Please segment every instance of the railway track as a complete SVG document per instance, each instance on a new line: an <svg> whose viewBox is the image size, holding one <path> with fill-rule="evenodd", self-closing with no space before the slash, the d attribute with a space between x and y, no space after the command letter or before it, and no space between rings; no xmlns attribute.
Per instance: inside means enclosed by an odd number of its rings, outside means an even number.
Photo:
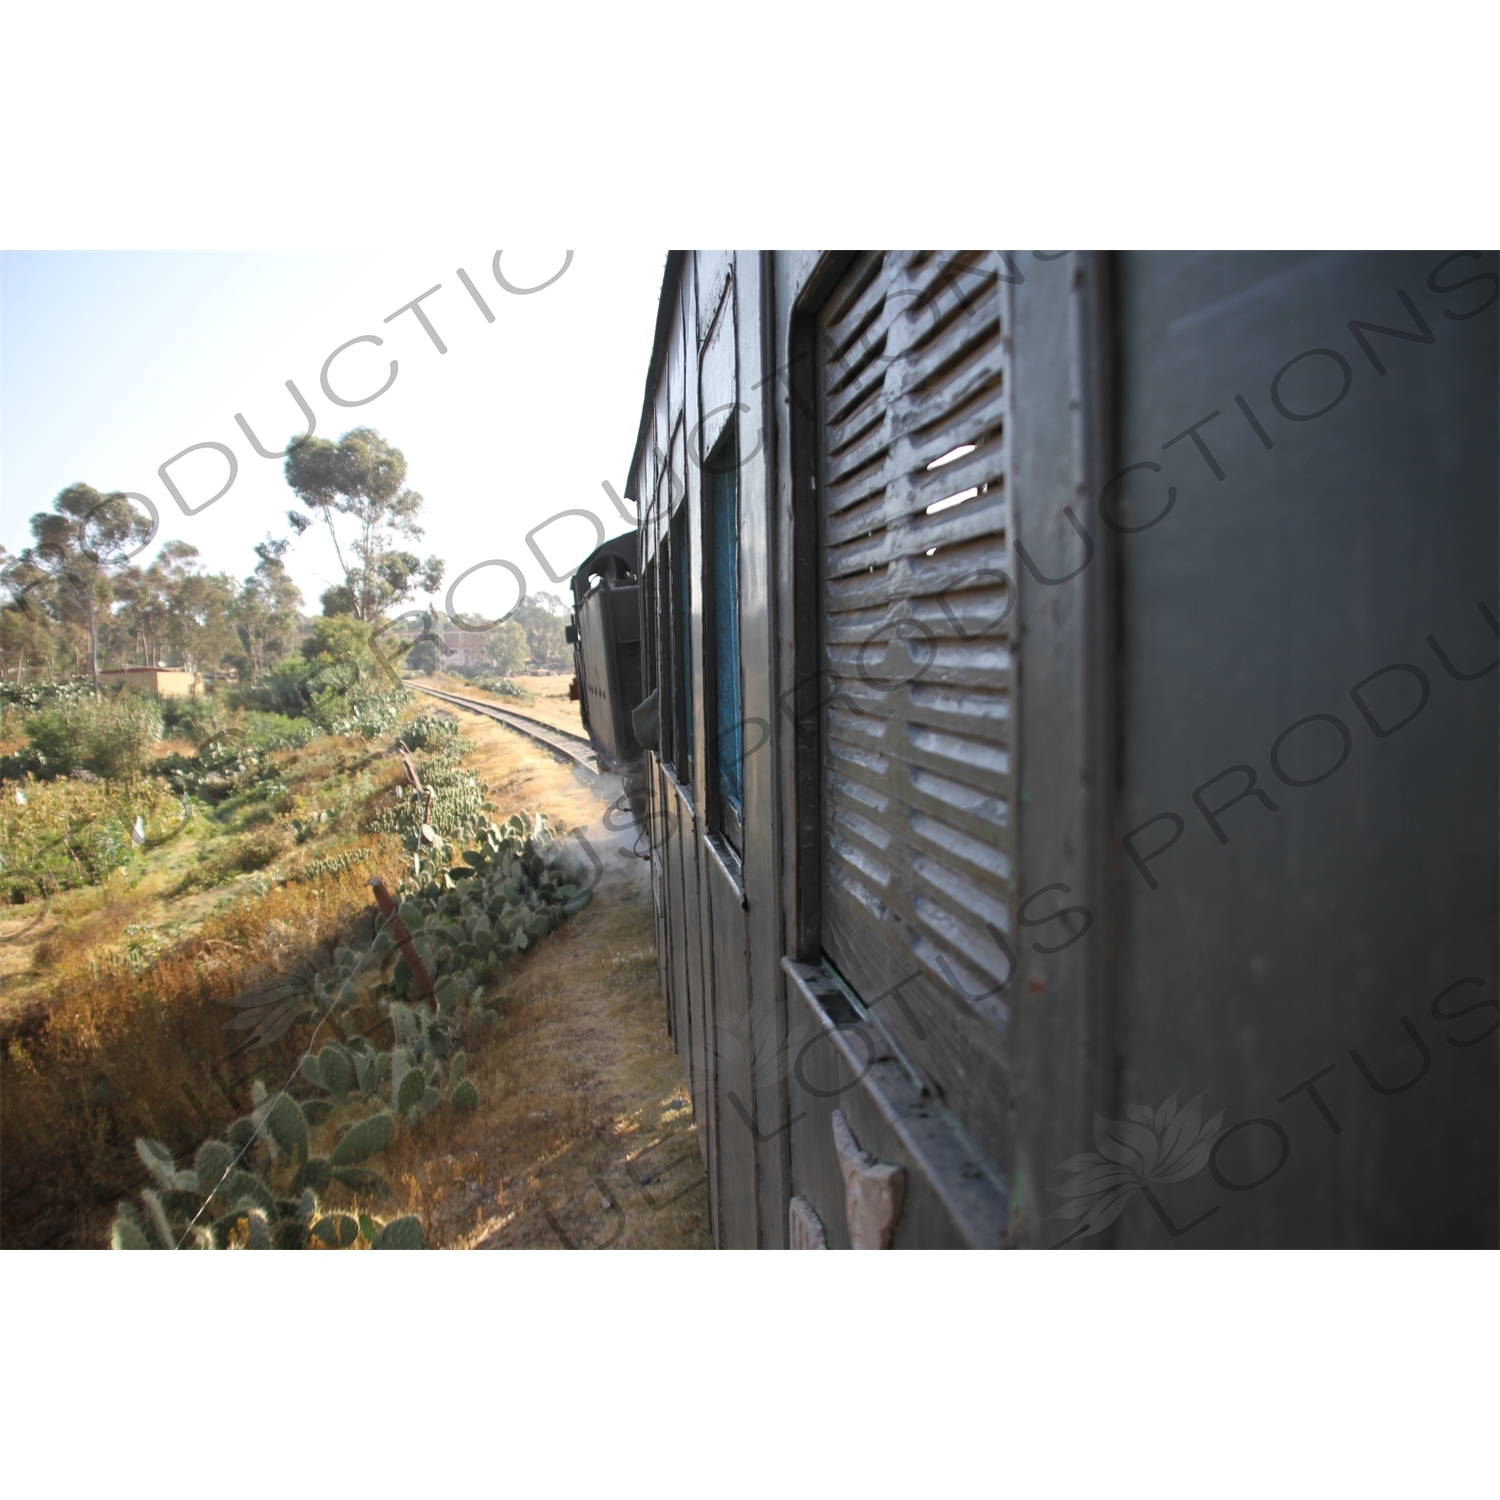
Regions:
<svg viewBox="0 0 1500 1500"><path fill-rule="evenodd" d="M551 725L489 702L449 693L412 683L418 690L452 705L490 717L523 734L570 760L592 774L599 775L602 769L588 740Z"/></svg>

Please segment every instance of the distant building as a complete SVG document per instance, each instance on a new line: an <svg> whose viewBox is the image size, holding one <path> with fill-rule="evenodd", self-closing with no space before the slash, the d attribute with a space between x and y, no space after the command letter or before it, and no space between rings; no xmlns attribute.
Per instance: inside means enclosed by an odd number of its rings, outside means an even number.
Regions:
<svg viewBox="0 0 1500 1500"><path fill-rule="evenodd" d="M158 697L200 696L204 689L197 673L160 667L129 667L120 669L101 670L98 677L101 687L117 687Z"/></svg>

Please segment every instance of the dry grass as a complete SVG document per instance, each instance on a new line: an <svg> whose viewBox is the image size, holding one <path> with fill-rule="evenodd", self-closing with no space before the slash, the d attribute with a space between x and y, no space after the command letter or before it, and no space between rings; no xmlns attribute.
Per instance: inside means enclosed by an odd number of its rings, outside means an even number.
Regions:
<svg viewBox="0 0 1500 1500"><path fill-rule="evenodd" d="M534 693L535 700L529 703L489 693L463 678L439 672L421 680L442 691L469 696L538 720L580 736L585 735L579 704L568 697L572 675L517 676L510 680Z"/></svg>
<svg viewBox="0 0 1500 1500"><path fill-rule="evenodd" d="M137 1188L144 1176L134 1151L135 1136L150 1135L182 1153L247 1109L250 1075L260 1072L279 1085L301 1051L298 1031L264 1049L233 1055L244 1035L223 1029L232 1012L221 1004L349 927L369 903L367 864L316 880L273 888L208 910L196 933L170 947L141 975L121 952L70 944L52 968L53 1000L34 1031L11 1034L0 1062L0 1138L4 1167L0 1183L0 1238L6 1246L96 1246L104 1242L115 1202ZM380 846L389 879L401 856L398 845L388 839ZM118 919L120 912L105 904L95 917Z"/></svg>
<svg viewBox="0 0 1500 1500"><path fill-rule="evenodd" d="M179 836L148 854L146 870L57 897L34 928L20 908L5 926L16 940L0 946L6 999L0 1009L0 1244L94 1246L104 1243L115 1202L138 1187L144 1175L133 1148L136 1135L150 1135L183 1152L248 1109L251 1078L259 1071L278 1087L300 1054L297 1030L272 1046L245 1052L247 1032L224 1029L234 1012L221 1003L289 970L318 943L330 943L370 906L366 881L377 869L392 881L405 862L398 839L355 831L401 771L393 755L358 740L326 739L273 757L287 807L252 804L212 820L197 816ZM292 821L305 793L336 807L318 844L296 848ZM369 849L367 862L306 880L298 872L336 844L338 851Z"/></svg>
<svg viewBox="0 0 1500 1500"><path fill-rule="evenodd" d="M605 869L591 905L513 965L499 1003L500 1020L468 1067L480 1092L481 1106L469 1117L437 1116L415 1135L400 1138L387 1157L402 1209L422 1216L429 1244L461 1248L709 1248L707 1185L680 1061L667 1034L657 978L654 923L646 864L614 853L601 821L620 788L612 779L596 780L494 720L453 711L477 749L467 761L488 784L500 817L522 808L537 810L566 827L585 826Z"/></svg>
<svg viewBox="0 0 1500 1500"><path fill-rule="evenodd" d="M99 886L64 892L52 900L6 910L0 925L0 1039L19 1027L28 1029L77 983L78 977L141 945L128 939L127 928L135 928L163 941L191 932L204 915L234 893L237 877L263 870L269 879L283 878L327 852L330 836L344 836L340 849L367 842L358 837L358 826L402 776L399 762L391 752L353 739L327 738L271 758L289 791L272 806L259 802L239 810L225 827L198 817L164 847L152 851L145 873L134 872L129 881L117 875ZM336 787L336 810L320 829L318 844L295 849L292 820L326 798L329 787ZM105 796L103 788L59 781L43 789L50 795L76 799ZM169 815L162 814L162 827L178 819L176 800L168 799ZM38 808L43 788L33 792L31 808Z"/></svg>
<svg viewBox="0 0 1500 1500"><path fill-rule="evenodd" d="M653 923L644 865L612 853L599 823L617 787L593 779L494 721L458 714L476 750L467 762L487 784L499 817L534 809L566 827L587 825L606 868L592 905L512 965L495 1024L469 1062L482 1102L468 1117L443 1112L394 1144L386 1160L399 1204L422 1215L431 1245L459 1246L707 1246L707 1188L678 1059L666 1034L656 979ZM296 1066L306 1028L296 1028L273 1046L227 1058L242 1034L224 1031L225 1000L349 927L370 902L365 882L378 869L391 881L403 857L394 841L367 836L338 848L370 847L372 860L334 875L259 891L173 895L203 850L185 835L134 889L119 881L72 895L35 936L51 944L41 965L32 941L32 987L48 1001L39 1027L11 1035L0 1062L0 1239L6 1245L98 1246L104 1243L116 1201L137 1189L144 1175L132 1147L138 1133L183 1152L248 1108L251 1069L276 1088ZM366 801L382 792L395 770L348 743L323 742L287 763L292 790L354 772ZM144 974L133 968L129 930L172 933ZM328 850L312 843L287 853L273 868L285 876Z"/></svg>
<svg viewBox="0 0 1500 1500"><path fill-rule="evenodd" d="M516 966L506 988L499 1025L469 1069L480 1091L481 1105L470 1117L438 1117L424 1133L402 1139L388 1156L404 1210L422 1216L429 1244L461 1248L709 1248L707 1183L679 1060L668 1037L658 987L648 888L642 871L617 860L591 905Z"/></svg>

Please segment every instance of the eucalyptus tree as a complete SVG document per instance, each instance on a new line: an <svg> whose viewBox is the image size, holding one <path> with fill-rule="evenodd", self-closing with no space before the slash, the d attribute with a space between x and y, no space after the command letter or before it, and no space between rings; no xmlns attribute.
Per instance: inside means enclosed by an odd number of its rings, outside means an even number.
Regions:
<svg viewBox="0 0 1500 1500"><path fill-rule="evenodd" d="M84 483L69 486L55 497L51 511L33 514L29 525L36 542L21 553L22 562L46 574L51 584L51 602L62 622L81 626L87 630L90 671L96 696L98 692L100 623L108 618L114 596L114 581L129 565L131 543L143 543L151 533L152 523L133 509L127 496L119 491L102 494Z"/></svg>
<svg viewBox="0 0 1500 1500"><path fill-rule="evenodd" d="M561 598L543 590L526 597L511 613L509 620L519 626L525 635L530 660L541 666L561 665L568 657L565 631L568 615L567 607Z"/></svg>
<svg viewBox="0 0 1500 1500"><path fill-rule="evenodd" d="M48 611L50 579L46 572L0 545L0 578L9 596L0 600L0 680L23 681L28 663L50 667L56 652Z"/></svg>
<svg viewBox="0 0 1500 1500"><path fill-rule="evenodd" d="M292 443L284 466L287 483L313 516L288 511L288 522L300 536L321 519L331 540L344 579L321 596L325 615L350 614L370 624L421 591L430 593L440 586L446 564L434 555L424 560L396 545L399 539L419 540L424 534L418 522L424 503L422 495L406 486L406 457L371 428L355 428L335 442L309 437ZM347 523L341 536L339 517Z"/></svg>
<svg viewBox="0 0 1500 1500"><path fill-rule="evenodd" d="M154 665L165 659L167 627L171 609L172 570L182 557L193 557L197 552L189 544L171 540L164 544L146 568L132 567L122 572L115 582L116 596L120 604L115 616L120 648L136 665Z"/></svg>
<svg viewBox="0 0 1500 1500"><path fill-rule="evenodd" d="M269 665L287 656L297 641L300 623L301 591L289 576L283 560L290 543L287 539L275 539L269 536L254 548L259 560L252 574L245 579L234 606L234 623L248 663L250 683L254 684Z"/></svg>
<svg viewBox="0 0 1500 1500"><path fill-rule="evenodd" d="M237 643L233 617L238 588L230 574L203 572L198 563L198 549L186 543L172 540L161 549L151 571L160 575L160 588L167 608L163 634L166 659L190 672L216 668Z"/></svg>

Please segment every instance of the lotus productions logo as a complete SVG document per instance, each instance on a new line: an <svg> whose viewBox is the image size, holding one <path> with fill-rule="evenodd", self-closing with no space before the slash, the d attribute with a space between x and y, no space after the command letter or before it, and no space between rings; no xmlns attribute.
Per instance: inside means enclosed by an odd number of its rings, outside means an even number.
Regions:
<svg viewBox="0 0 1500 1500"><path fill-rule="evenodd" d="M1083 1221L1060 1244L1100 1232L1115 1221L1133 1196L1140 1192L1175 1237L1218 1210L1213 1208L1181 1230L1174 1226L1152 1188L1187 1180L1205 1167L1222 1125L1224 1110L1204 1122L1201 1117L1201 1106L1206 1090L1179 1110L1175 1093L1153 1112L1148 1106L1127 1105L1128 1121L1112 1121L1095 1114L1094 1136L1098 1151L1079 1154L1058 1165L1057 1171L1077 1174L1053 1193L1070 1200L1052 1217Z"/></svg>

